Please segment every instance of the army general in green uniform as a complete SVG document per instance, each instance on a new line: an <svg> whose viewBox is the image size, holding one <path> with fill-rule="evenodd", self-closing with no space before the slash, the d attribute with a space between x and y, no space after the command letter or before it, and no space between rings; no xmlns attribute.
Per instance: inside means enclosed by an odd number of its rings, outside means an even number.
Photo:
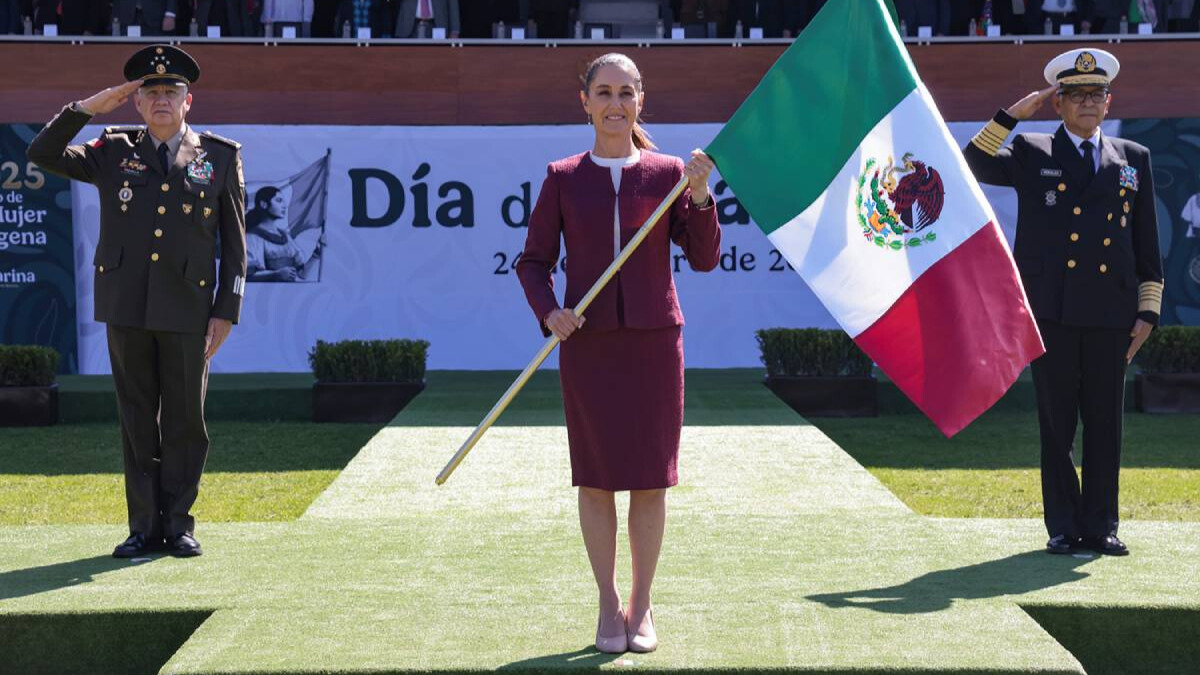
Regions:
<svg viewBox="0 0 1200 675"><path fill-rule="evenodd" d="M246 271L243 172L238 144L209 133L197 134L184 122L193 97L188 88L199 78L199 67L187 53L169 45L151 45L131 56L125 67L126 83L67 106L35 137L28 150L29 159L49 171L97 186L101 205L99 242L94 256L95 320L105 323L121 421L130 537L113 551L115 557L132 557L163 549L181 557L201 554L191 514L209 446L203 415L209 362L239 319ZM146 125L107 128L99 137L81 146L68 143L95 116L118 109L130 96Z"/></svg>

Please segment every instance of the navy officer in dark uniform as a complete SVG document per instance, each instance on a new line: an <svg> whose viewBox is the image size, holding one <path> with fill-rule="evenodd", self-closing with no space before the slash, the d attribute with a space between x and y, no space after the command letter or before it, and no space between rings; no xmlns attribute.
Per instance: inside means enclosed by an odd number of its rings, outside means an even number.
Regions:
<svg viewBox="0 0 1200 675"><path fill-rule="evenodd" d="M238 144L210 133L198 134L184 121L192 100L189 88L200 77L197 63L177 47L159 43L136 52L125 65L125 83L66 106L31 142L27 157L48 171L98 186L101 208L99 242L94 256L95 320L105 323L123 438L126 494L130 536L113 551L115 557L132 557L164 549L177 556L201 555L191 514L209 445L203 414L209 363L239 318L246 271L243 172ZM118 109L130 96L146 125L106 128L99 137L83 145L68 145L73 137L96 116Z"/></svg>
<svg viewBox="0 0 1200 675"><path fill-rule="evenodd" d="M994 117L963 150L972 172L983 183L1015 187L1018 197L1018 222L1013 253L1047 350L1032 366L1039 413L1042 487L1049 553L1069 553L1080 547L1111 555L1126 555L1129 549L1117 538L1119 470L1126 367L1158 322L1163 288L1150 154L1143 145L1103 134L1099 128L1111 104L1110 84L1120 71L1117 59L1104 50L1085 48L1062 53L1046 66L1044 75L1050 86L1027 96ZM1049 99L1063 122L1054 134L1017 134L1010 145L1003 144L1018 122L1031 116ZM1076 426L1082 420L1082 487L1073 462Z"/></svg>

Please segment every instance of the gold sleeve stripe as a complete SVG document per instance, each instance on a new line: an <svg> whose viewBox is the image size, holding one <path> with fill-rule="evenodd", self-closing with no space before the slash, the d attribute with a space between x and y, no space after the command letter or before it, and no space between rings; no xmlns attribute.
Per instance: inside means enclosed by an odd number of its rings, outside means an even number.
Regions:
<svg viewBox="0 0 1200 675"><path fill-rule="evenodd" d="M1002 146L1010 131L992 119L972 140L972 144L984 152L991 156L996 155Z"/></svg>
<svg viewBox="0 0 1200 675"><path fill-rule="evenodd" d="M986 126L980 133L985 135L990 139L994 140L997 142L1003 143L1007 135L1000 135L994 130Z"/></svg>
<svg viewBox="0 0 1200 675"><path fill-rule="evenodd" d="M1156 314L1160 314L1164 286L1162 282L1144 282L1139 285L1139 297L1138 312L1149 311Z"/></svg>

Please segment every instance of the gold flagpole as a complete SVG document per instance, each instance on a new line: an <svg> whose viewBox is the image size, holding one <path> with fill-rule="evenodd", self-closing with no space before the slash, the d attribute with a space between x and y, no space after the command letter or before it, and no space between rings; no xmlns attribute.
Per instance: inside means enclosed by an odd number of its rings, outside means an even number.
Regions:
<svg viewBox="0 0 1200 675"><path fill-rule="evenodd" d="M486 432L490 428L557 345L560 340L552 334L534 357L437 476L435 484L440 485L444 483ZM573 309L577 315L581 315L637 248L687 186L688 179L684 175L677 183L588 292Z"/></svg>

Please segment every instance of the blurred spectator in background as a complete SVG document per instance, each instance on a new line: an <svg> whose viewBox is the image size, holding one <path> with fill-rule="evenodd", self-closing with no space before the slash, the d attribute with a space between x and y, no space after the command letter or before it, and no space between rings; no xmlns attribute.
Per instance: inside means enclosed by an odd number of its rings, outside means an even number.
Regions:
<svg viewBox="0 0 1200 675"><path fill-rule="evenodd" d="M305 28L311 24L314 12L313 0L261 0L260 22L264 27L271 25L274 38L282 35L282 27L287 26L294 26L297 30L297 38L305 34Z"/></svg>
<svg viewBox="0 0 1200 675"><path fill-rule="evenodd" d="M1136 32L1138 23L1148 23L1154 26L1154 32L1162 32L1160 17L1166 18L1166 0L1091 0L1091 12L1082 17L1085 27L1084 31L1096 34L1118 34L1120 30L1120 22L1124 16L1127 23L1127 31Z"/></svg>
<svg viewBox="0 0 1200 675"><path fill-rule="evenodd" d="M0 0L0 34L19 34L23 32L23 18L17 0Z"/></svg>
<svg viewBox="0 0 1200 675"><path fill-rule="evenodd" d="M240 37L252 34L248 31L250 24L249 10L246 0L194 0L194 15L198 28L198 34L202 36L206 35L209 26L219 26L221 36L233 36Z"/></svg>
<svg viewBox="0 0 1200 675"><path fill-rule="evenodd" d="M951 5L950 0L895 0L894 3L899 19L905 23L908 36L917 36L919 27L926 26L930 27L934 36L946 36L951 34Z"/></svg>
<svg viewBox="0 0 1200 675"><path fill-rule="evenodd" d="M343 0L314 0L310 31L312 38L327 38L340 37L340 22L338 17Z"/></svg>
<svg viewBox="0 0 1200 675"><path fill-rule="evenodd" d="M677 21L685 29L685 36L689 38L714 38L718 36L718 31L726 26L729 0L674 0L671 4L673 14L678 17Z"/></svg>
<svg viewBox="0 0 1200 675"><path fill-rule="evenodd" d="M783 0L729 0L727 18L727 26L721 36L737 38L736 33L738 21L742 27L742 37L749 37L750 29L754 27L762 27L764 38L779 38L783 36L784 22Z"/></svg>
<svg viewBox="0 0 1200 675"><path fill-rule="evenodd" d="M461 37L466 38L488 39L494 37L493 30L497 22L504 21L507 30L514 26L525 27L529 16L528 0L471 0L461 18ZM539 25L538 37L542 37Z"/></svg>
<svg viewBox="0 0 1200 675"><path fill-rule="evenodd" d="M113 0L112 9L113 16L117 19L122 34L127 34L130 26L135 25L140 26L142 35L147 36L174 34L177 27L177 0Z"/></svg>
<svg viewBox="0 0 1200 675"><path fill-rule="evenodd" d="M785 0L784 11L784 27L785 37L796 37L805 29L824 5L827 0Z"/></svg>
<svg viewBox="0 0 1200 675"><path fill-rule="evenodd" d="M1087 4L1092 0L1026 0L1026 22L1027 32L1031 34L1042 34L1045 30L1047 19L1051 33L1057 34L1061 33L1061 25L1068 24L1074 26L1078 34L1085 26L1080 20L1082 15L1080 9L1088 10L1081 6Z"/></svg>
<svg viewBox="0 0 1200 675"><path fill-rule="evenodd" d="M431 37L433 27L445 28L448 36L455 39L460 36L461 26L458 0L402 0L398 4L395 38L415 38L421 35L422 29L425 37Z"/></svg>
<svg viewBox="0 0 1200 675"><path fill-rule="evenodd" d="M537 24L539 37L548 39L572 37L573 33L572 27L575 19L578 15L579 0L523 0L529 3L529 17Z"/></svg>
<svg viewBox="0 0 1200 675"><path fill-rule="evenodd" d="M1168 32L1200 32L1200 3L1195 0L1171 0L1168 4Z"/></svg>

